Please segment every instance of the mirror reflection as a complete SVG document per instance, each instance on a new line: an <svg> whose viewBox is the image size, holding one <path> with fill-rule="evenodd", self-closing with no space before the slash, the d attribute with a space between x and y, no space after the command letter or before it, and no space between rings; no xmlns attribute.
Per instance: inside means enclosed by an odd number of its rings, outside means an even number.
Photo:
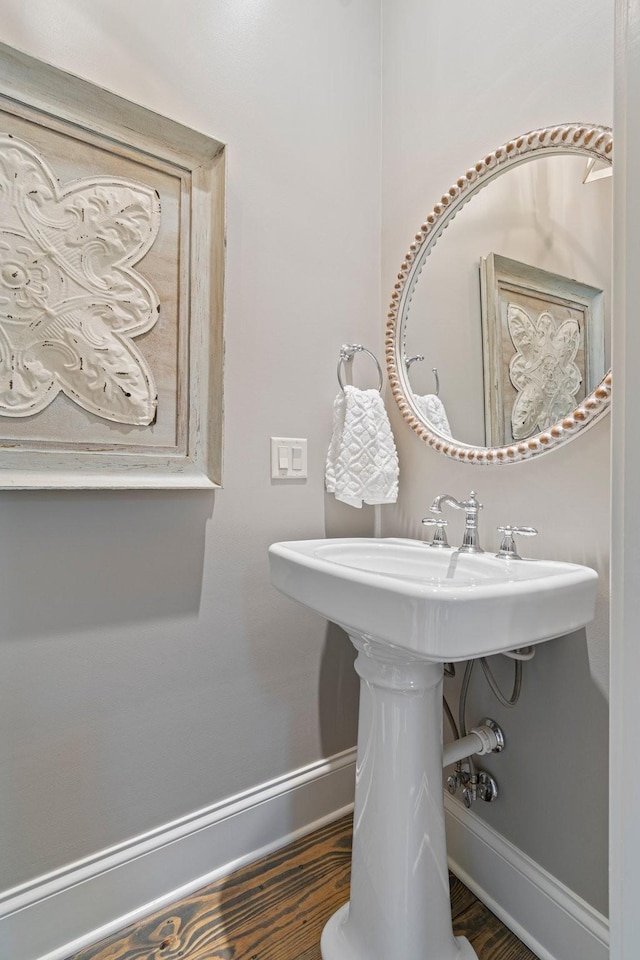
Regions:
<svg viewBox="0 0 640 960"><path fill-rule="evenodd" d="M414 403L427 424L458 442L480 447L506 445L540 433L570 412L596 387L610 366L610 311L612 216L612 179L589 168L591 160L578 154L532 157L492 180L460 211L430 253L404 312L404 351Z"/></svg>

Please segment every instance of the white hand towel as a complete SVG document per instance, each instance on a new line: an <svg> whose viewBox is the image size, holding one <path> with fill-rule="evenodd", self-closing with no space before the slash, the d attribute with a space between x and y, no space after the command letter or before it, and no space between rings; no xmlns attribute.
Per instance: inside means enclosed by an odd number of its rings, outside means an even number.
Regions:
<svg viewBox="0 0 640 960"><path fill-rule="evenodd" d="M336 499L356 507L361 507L363 503L373 504L394 503L398 494L398 458L390 425L381 395L376 389L361 390L348 385L337 396L334 403L333 433L327 456L325 475L327 491L335 494Z"/></svg>
<svg viewBox="0 0 640 960"><path fill-rule="evenodd" d="M433 394L429 394L422 396L414 394L413 399L422 417L436 429L439 433L448 438L452 437L451 429L443 403L437 395Z"/></svg>

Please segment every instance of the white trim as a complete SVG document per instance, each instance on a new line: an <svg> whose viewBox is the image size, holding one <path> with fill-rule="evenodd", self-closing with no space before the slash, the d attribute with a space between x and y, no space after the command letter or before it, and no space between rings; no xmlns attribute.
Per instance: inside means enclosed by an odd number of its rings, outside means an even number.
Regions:
<svg viewBox="0 0 640 960"><path fill-rule="evenodd" d="M3 893L0 897L0 956L17 960L60 960L228 873L349 812L353 800L356 748L311 764L160 827Z"/></svg>
<svg viewBox="0 0 640 960"><path fill-rule="evenodd" d="M447 844L450 870L542 960L567 960L574 957L583 960L609 960L609 931L607 919L478 817L445 794L445 807L447 826Z"/></svg>
<svg viewBox="0 0 640 960"><path fill-rule="evenodd" d="M640 251L640 178L637 172L640 159L640 120L638 116L640 73L640 23L637 0L616 0L616 30L614 102L615 148L613 272L612 365L615 370L615 401L612 405L612 504L610 670L610 767L609 796L611 960L634 960L638 955L640 936L640 827L637 802L640 795L640 765L629 761L636 748L638 720L638 678L640 674L640 647L638 643L640 558L638 547L640 516L638 509L638 479L640 468L640 418L638 414L638 384L640 369L640 327L637 316L640 293L639 255Z"/></svg>

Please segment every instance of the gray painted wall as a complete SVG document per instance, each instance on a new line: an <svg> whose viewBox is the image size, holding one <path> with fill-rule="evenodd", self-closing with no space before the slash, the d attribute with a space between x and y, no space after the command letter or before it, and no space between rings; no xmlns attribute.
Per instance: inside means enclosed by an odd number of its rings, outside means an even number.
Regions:
<svg viewBox="0 0 640 960"><path fill-rule="evenodd" d="M399 504L384 511L383 530L386 535L422 536L420 522L435 494L446 491L460 496L475 488L485 506L480 518L486 545L496 540L495 527L504 522L534 525L541 534L526 546L528 555L576 561L596 567L601 577L596 620L587 630L544 646L526 670L521 704L506 712L488 692L479 670L473 682L468 715L473 724L487 714L504 723L509 750L485 764L499 779L503 798L493 806L476 803L473 811L600 911L607 913L607 723L609 511L609 420L605 420L564 448L527 464L480 468L452 462L424 445L396 413L393 424L402 464ZM478 159L508 139L536 127L574 120L610 124L612 115L613 6L600 0L556 4L549 0L518 10L504 0L481 6L465 1L454 10L442 0L427 4L414 0L383 0L383 304L385 312L398 267L421 221L453 181ZM512 669L501 657L493 660L505 688L510 689ZM452 519L452 541L460 536L460 517Z"/></svg>
<svg viewBox="0 0 640 960"><path fill-rule="evenodd" d="M344 340L379 341L380 261L379 158L380 22L378 9L367 1L248 2L75 0L0 0L0 39L228 143L228 222L224 489L216 493L41 492L0 494L0 781L4 784L0 816L0 890L15 885L354 744L356 685L349 642L319 619L276 593L269 584L266 549L275 540L370 528L371 515L324 503L323 478L339 346ZM305 484L273 484L269 476L270 435L309 437L309 481Z"/></svg>

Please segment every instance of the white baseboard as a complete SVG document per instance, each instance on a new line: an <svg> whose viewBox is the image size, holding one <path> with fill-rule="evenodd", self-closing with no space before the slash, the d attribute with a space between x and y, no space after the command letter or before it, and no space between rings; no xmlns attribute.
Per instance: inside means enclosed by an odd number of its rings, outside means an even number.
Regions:
<svg viewBox="0 0 640 960"><path fill-rule="evenodd" d="M353 802L356 750L351 749L293 772L58 870L0 894L0 957L15 960L63 960L84 947L99 940L228 873L349 812Z"/></svg>
<svg viewBox="0 0 640 960"><path fill-rule="evenodd" d="M353 799L356 749L350 750L307 766L56 871L0 894L0 957L15 960L61 960L224 875L349 812ZM469 810L445 794L449 863L452 870L541 960L609 960L609 933L606 919Z"/></svg>
<svg viewBox="0 0 640 960"><path fill-rule="evenodd" d="M445 794L449 865L452 872L542 960L609 960L609 929L607 919L475 815Z"/></svg>

